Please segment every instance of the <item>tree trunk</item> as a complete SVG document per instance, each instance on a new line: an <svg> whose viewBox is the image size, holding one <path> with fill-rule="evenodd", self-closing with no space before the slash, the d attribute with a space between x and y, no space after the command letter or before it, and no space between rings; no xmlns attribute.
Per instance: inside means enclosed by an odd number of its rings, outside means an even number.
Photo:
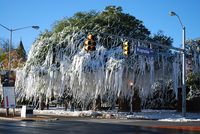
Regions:
<svg viewBox="0 0 200 134"><path fill-rule="evenodd" d="M96 110L94 111L99 110L101 109L101 98L99 94L98 96L95 100L93 104L93 110Z"/></svg>
<svg viewBox="0 0 200 134"><path fill-rule="evenodd" d="M118 111L121 112L130 112L130 101L128 100L124 97L119 97L118 100L119 107Z"/></svg>
<svg viewBox="0 0 200 134"><path fill-rule="evenodd" d="M40 110L44 110L45 105L44 101L44 97L41 95L39 98L39 108Z"/></svg>

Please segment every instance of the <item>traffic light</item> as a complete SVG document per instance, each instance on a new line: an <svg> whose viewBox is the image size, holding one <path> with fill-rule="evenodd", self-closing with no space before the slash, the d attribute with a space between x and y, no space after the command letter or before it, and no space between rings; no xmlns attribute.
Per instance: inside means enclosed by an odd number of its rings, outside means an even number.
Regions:
<svg viewBox="0 0 200 134"><path fill-rule="evenodd" d="M96 42L94 40L94 36L91 34L90 33L87 37L87 38L84 43L84 46L86 47L84 47L87 52L91 51L95 51L96 49Z"/></svg>
<svg viewBox="0 0 200 134"><path fill-rule="evenodd" d="M123 43L123 54L127 56L129 55L129 42L127 41Z"/></svg>

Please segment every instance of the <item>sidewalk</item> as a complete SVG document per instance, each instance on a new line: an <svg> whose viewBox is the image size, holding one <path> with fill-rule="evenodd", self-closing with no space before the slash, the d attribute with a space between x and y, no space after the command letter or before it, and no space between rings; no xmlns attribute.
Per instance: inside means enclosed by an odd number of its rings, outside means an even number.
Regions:
<svg viewBox="0 0 200 134"><path fill-rule="evenodd" d="M42 115L44 116L40 115L33 115L32 117L22 118L21 115L21 109L15 109L15 116L13 116L13 110L10 109L9 111L9 115L7 117L6 114L5 109L0 109L0 120L4 120L17 121L45 121L58 120L58 118L53 117L55 116Z"/></svg>

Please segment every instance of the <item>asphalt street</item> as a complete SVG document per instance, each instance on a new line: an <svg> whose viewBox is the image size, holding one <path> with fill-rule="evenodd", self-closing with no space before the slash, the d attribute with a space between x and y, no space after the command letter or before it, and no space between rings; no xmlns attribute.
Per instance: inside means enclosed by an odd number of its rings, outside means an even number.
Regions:
<svg viewBox="0 0 200 134"><path fill-rule="evenodd" d="M151 120L128 120L106 119L90 119L70 118L67 118L63 119L56 120L34 121L12 121L0 120L0 134L23 134L27 133L42 134L48 133L49 134L171 134L169 133L178 134L199 134L200 132L199 130L194 130L190 129L186 130L180 129L174 129L164 128L162 127L171 126L175 126L178 128L186 126L191 127L198 127L199 129L200 123L199 125L200 122L192 122L178 123L162 122Z"/></svg>

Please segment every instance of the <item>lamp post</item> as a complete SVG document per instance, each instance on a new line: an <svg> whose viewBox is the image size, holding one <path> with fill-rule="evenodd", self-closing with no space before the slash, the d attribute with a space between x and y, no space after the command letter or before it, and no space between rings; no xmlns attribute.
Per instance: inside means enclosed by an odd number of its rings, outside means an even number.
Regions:
<svg viewBox="0 0 200 134"><path fill-rule="evenodd" d="M11 54L12 40L12 34L15 30L16 31L28 28L33 28L37 30L38 28L39 30L39 26L29 26L13 29L7 28L7 27L1 24L0 25L0 26L4 28L9 31L10 31L10 39L9 43L10 41L9 46L9 52L8 67L8 74L10 74L11 68ZM10 115L9 114L9 108L6 108L6 116ZM13 115L15 115L15 111L13 108Z"/></svg>
<svg viewBox="0 0 200 134"><path fill-rule="evenodd" d="M32 28L37 30L38 28L39 30L39 26L34 26L36 25L32 26L28 26L14 29L11 29L1 24L0 25L0 26L4 28L9 31L10 31L10 39L9 43L10 41L9 46L9 54L8 67L9 72L11 69L11 54L12 40L12 34L15 30L16 31L28 28Z"/></svg>
<svg viewBox="0 0 200 134"><path fill-rule="evenodd" d="M174 12L172 11L168 14L171 16L176 16L178 19L181 25L182 29L182 50L183 48L182 57L182 116L185 117L186 115L186 85L185 78L186 74L185 63L185 42L186 34L185 30L186 31L185 27L181 21L180 17Z"/></svg>

